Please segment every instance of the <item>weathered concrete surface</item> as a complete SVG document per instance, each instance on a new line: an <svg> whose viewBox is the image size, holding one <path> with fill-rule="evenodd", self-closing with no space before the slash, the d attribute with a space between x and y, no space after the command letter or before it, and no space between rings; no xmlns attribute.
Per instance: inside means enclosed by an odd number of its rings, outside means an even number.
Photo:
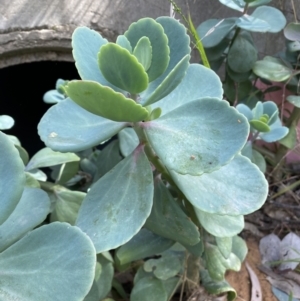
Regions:
<svg viewBox="0 0 300 301"><path fill-rule="evenodd" d="M78 26L87 26L96 30L110 40L114 40L118 34L123 33L131 23L143 17L151 17L156 18L163 15L170 15L170 5L168 0L45 0L0 0L0 68L20 63L44 60L72 61L71 50L71 36L74 29ZM209 18L222 18L240 14L223 6L216 0L177 0L176 3L182 8L183 12L187 12L187 2L190 9L193 21L197 25ZM284 47L282 34L257 34L256 38L260 54L272 54ZM272 5L282 9L289 20L294 18L290 0L273 0ZM296 9L300 15L300 0L294 0Z"/></svg>

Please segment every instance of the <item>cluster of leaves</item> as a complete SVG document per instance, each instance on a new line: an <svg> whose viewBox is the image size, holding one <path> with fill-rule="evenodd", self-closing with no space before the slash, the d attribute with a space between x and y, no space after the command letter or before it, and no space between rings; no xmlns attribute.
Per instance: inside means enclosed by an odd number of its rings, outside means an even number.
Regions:
<svg viewBox="0 0 300 301"><path fill-rule="evenodd" d="M57 103L48 110L38 125L39 134L47 146L30 159L20 146L19 153L5 134L0 133L0 143L3 154L0 159L1 195L1 224L5 245L1 254L6 277L0 285L3 299L29 296L30 300L50 300L55 293L57 300L80 300L97 301L105 298L113 285L120 295L127 297L113 277L114 268L123 271L131 262L156 255L160 257L142 262L135 276L130 300L169 300L181 283L188 254L201 259L201 272L198 265L191 265L211 293L230 292L229 299L235 298L235 292L223 278L227 269L239 270L247 251L245 243L237 235L244 227L244 215L253 212L262 206L266 198L268 186L263 174L250 160L241 154L249 134L249 123L246 117L223 100L222 82L212 70L198 64L190 64L190 41L184 26L173 18L161 17L156 20L145 18L133 23L126 32L118 37L116 43L110 43L96 32L85 27L76 28L72 38L73 54L81 80L57 83L57 92L53 91L45 96L46 102L54 98ZM55 183L49 182L41 171L42 167L51 167L51 175ZM51 223L30 231L44 220L49 212ZM107 142L100 152L97 145ZM114 258L107 252L116 249ZM33 282L38 280L40 284L38 290ZM24 254L21 259L16 258L20 253ZM117 135L117 139L106 141ZM10 234L14 228L17 234Z"/></svg>
<svg viewBox="0 0 300 301"><path fill-rule="evenodd" d="M234 10L240 11L242 15L238 17L234 17L223 19L210 19L200 24L197 30L205 49L208 60L213 69L217 71L224 63L225 67L225 76L223 84L225 98L233 104L242 113L247 117L251 127L251 136L242 153L253 161L264 173L266 169L266 163L264 158L257 150L253 149L253 143L258 140L262 140L268 143L275 142L280 140L290 148L294 147L291 142L291 137L286 137L289 131L293 131L289 134L295 138L295 126L288 128L282 126L282 115L277 105L271 100L265 101L265 94L281 89L270 81L290 81L295 74L288 58L293 58L293 64L297 62L295 51L299 42L295 34L296 24L289 24L285 29L285 36L289 35L293 42L289 43L287 51L278 58L266 57L262 60L258 60L258 52L250 32L276 33L282 30L286 24L285 16L277 9L266 5L272 0L253 0L249 1L239 0L218 0L223 4ZM257 87L258 79L270 86L263 91ZM295 96L288 96L287 101L295 100ZM297 86L298 81L294 79L293 84ZM247 12L253 8L251 15ZM293 56L290 51L294 51Z"/></svg>

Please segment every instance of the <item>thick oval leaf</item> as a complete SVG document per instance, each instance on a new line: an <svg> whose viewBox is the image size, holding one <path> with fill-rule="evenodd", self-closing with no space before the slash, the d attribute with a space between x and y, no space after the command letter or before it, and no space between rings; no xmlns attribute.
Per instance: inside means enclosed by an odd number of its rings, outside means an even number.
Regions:
<svg viewBox="0 0 300 301"><path fill-rule="evenodd" d="M235 10L243 12L245 4L247 4L242 0L219 0L219 2L226 6Z"/></svg>
<svg viewBox="0 0 300 301"><path fill-rule="evenodd" d="M24 165L22 160L19 155L18 151L7 135L6 135L0 131L0 151L1 149L0 164L0 204L1 208L0 213L0 225L6 220L13 211L17 205L20 199L24 189L25 181Z"/></svg>
<svg viewBox="0 0 300 301"><path fill-rule="evenodd" d="M236 255L242 263L244 261L246 257L248 252L248 248L246 243L242 238L238 236L234 236L232 239L232 253Z"/></svg>
<svg viewBox="0 0 300 301"><path fill-rule="evenodd" d="M15 209L5 222L0 226L0 252L1 252L17 241L21 237L44 221L47 215L50 211L50 201L48 196L45 192L40 189L32 188L25 188L21 198Z"/></svg>
<svg viewBox="0 0 300 301"><path fill-rule="evenodd" d="M264 78L265 79L273 81L280 82L287 80L292 74L292 70L282 64L267 60L261 60L254 63L253 68L253 72L260 77Z"/></svg>
<svg viewBox="0 0 300 301"><path fill-rule="evenodd" d="M123 245L117 250L116 255L121 265L125 264L148 257L156 255L170 248L175 243L173 240L167 239L157 235L146 229L141 229L138 234L135 235L130 241Z"/></svg>
<svg viewBox="0 0 300 301"><path fill-rule="evenodd" d="M6 130L12 128L14 125L14 120L11 116L5 115L0 115L0 130Z"/></svg>
<svg viewBox="0 0 300 301"><path fill-rule="evenodd" d="M216 243L219 250L224 258L228 258L231 252L232 248L232 237L215 237Z"/></svg>
<svg viewBox="0 0 300 301"><path fill-rule="evenodd" d="M126 127L126 123L118 123L95 115L88 112L79 106L70 99L69 98L51 107L42 118L38 126L38 133L47 146L56 151L66 152L67 151L78 152L89 148L95 146L108 139L120 131L122 128Z"/></svg>
<svg viewBox="0 0 300 301"><path fill-rule="evenodd" d="M253 149L252 156L250 159L255 165L257 165L261 172L264 173L266 172L266 168L267 168L266 164L266 160L264 158L258 151L254 150Z"/></svg>
<svg viewBox="0 0 300 301"><path fill-rule="evenodd" d="M286 136L288 134L289 130L287 127L279 126L281 127L274 127L273 129L271 125L271 131L266 133L260 133L259 138L260 138L265 141L270 143L271 142L279 141L280 140Z"/></svg>
<svg viewBox="0 0 300 301"><path fill-rule="evenodd" d="M232 216L228 215L223 215L213 214L206 212L200 210L194 207L195 212L201 224L205 229L209 233L217 237L231 237L239 233L243 230L244 226L244 219L243 215Z"/></svg>
<svg viewBox="0 0 300 301"><path fill-rule="evenodd" d="M160 179L155 180L153 205L151 213L144 226L157 234L171 239L180 243L184 245L193 245L197 244L200 240L199 236L199 232L196 226L188 217L182 210L173 197L167 188Z"/></svg>
<svg viewBox="0 0 300 301"><path fill-rule="evenodd" d="M147 109L136 103L134 100L127 98L121 94L112 90L111 88L102 86L96 82L88 81L71 81L66 87L66 92L71 99L87 111L94 114L114 121L123 122L137 122L146 119L149 114Z"/></svg>
<svg viewBox="0 0 300 301"><path fill-rule="evenodd" d="M292 103L295 107L300 108L300 96L294 95L290 95L285 99L289 102Z"/></svg>
<svg viewBox="0 0 300 301"><path fill-rule="evenodd" d="M207 268L210 276L213 280L220 281L224 280L224 276L227 269L228 270L239 271L241 267L241 262L237 256L235 254L231 253L228 258L224 258L217 246L207 243L205 247L206 260L207 264Z"/></svg>
<svg viewBox="0 0 300 301"><path fill-rule="evenodd" d="M142 124L145 130L151 145L159 157L169 170L173 170L181 174L199 175L206 172L210 172L218 169L229 162L237 152L241 150L247 139L249 126L246 118L235 109L229 106L228 102L210 98L204 98L202 99L193 101L179 107L156 120Z"/></svg>
<svg viewBox="0 0 300 301"><path fill-rule="evenodd" d="M46 92L43 96L43 101L46 103L50 104L54 104L59 102L65 99L65 96L59 92L55 89L54 90L50 90Z"/></svg>
<svg viewBox="0 0 300 301"><path fill-rule="evenodd" d="M152 60L150 68L146 71L149 77L149 82L153 81L163 73L166 69L169 63L170 58L169 56L170 50L168 46L168 38L164 31L163 27L159 23L154 20L150 18L143 18L136 22L131 24L127 31L124 34L130 42L132 47L135 48L139 40L143 37L149 38L152 48Z"/></svg>
<svg viewBox="0 0 300 301"><path fill-rule="evenodd" d="M186 55L174 68L164 79L162 82L148 99L142 104L145 106L152 104L158 101L169 94L170 93L178 86L184 77L189 64L190 55Z"/></svg>
<svg viewBox="0 0 300 301"><path fill-rule="evenodd" d="M252 127L257 131L262 132L270 132L270 127L266 123L259 120L254 120L254 119L249 122Z"/></svg>
<svg viewBox="0 0 300 301"><path fill-rule="evenodd" d="M124 35L120 35L117 37L116 44L126 49L131 53L132 53L132 47L130 43L127 38Z"/></svg>
<svg viewBox="0 0 300 301"><path fill-rule="evenodd" d="M79 209L86 194L86 193L78 191L72 191L58 185L54 187L54 191L52 199L55 203L54 213L57 221L64 222L74 225L76 221Z"/></svg>
<svg viewBox="0 0 300 301"><path fill-rule="evenodd" d="M159 17L156 21L163 26L164 31L168 38L168 45L170 49L170 60L167 68L164 73L155 80L149 84L147 90L141 93L141 99L140 103L144 104L147 100L154 92L160 85L163 81L175 67L185 56L190 54L191 50L189 44L190 46L190 39L187 34L187 30L185 26L178 21L173 18L167 17Z"/></svg>
<svg viewBox="0 0 300 301"><path fill-rule="evenodd" d="M267 32L271 29L271 25L267 22L261 19L245 14L236 21L236 25L241 28L252 32Z"/></svg>
<svg viewBox="0 0 300 301"><path fill-rule="evenodd" d="M169 279L175 276L181 271L182 267L181 261L179 259L176 254L168 254L165 256L163 256L157 259L151 259L147 260L144 264L144 270L148 272L154 271L153 272L153 273L158 279L165 280Z"/></svg>
<svg viewBox="0 0 300 301"><path fill-rule="evenodd" d="M136 133L133 128L126 128L121 131L118 134L120 149L121 152L124 157L125 157L132 153L133 150L137 147L139 143L139 139Z"/></svg>
<svg viewBox="0 0 300 301"><path fill-rule="evenodd" d="M261 7L257 7L251 15L253 17L262 20L266 22L270 25L270 29L268 29L268 32L276 33L280 31L285 27L286 23L286 19L282 12L280 10L270 6L259 6Z"/></svg>
<svg viewBox="0 0 300 301"><path fill-rule="evenodd" d="M91 241L79 228L71 226L65 223L54 223L39 228L24 236L22 239L0 254L0 263L2 274L2 278L0 296L0 300L49 301L53 301L53 295L57 301L79 301L83 299L89 291L93 281L95 269L96 257L95 250Z"/></svg>
<svg viewBox="0 0 300 301"><path fill-rule="evenodd" d="M233 71L229 66L227 62L226 67L226 69L227 73L234 82L241 83L238 87L238 88L241 87L242 83L248 80L252 74L252 70L245 72L242 73Z"/></svg>
<svg viewBox="0 0 300 301"><path fill-rule="evenodd" d="M212 97L222 99L223 95L222 83L216 73L200 64L192 64L188 67L186 75L180 84L173 91L160 101L155 103L152 107L160 107L162 110L162 114L165 114L173 110L182 105L197 99L208 97Z"/></svg>
<svg viewBox="0 0 300 301"><path fill-rule="evenodd" d="M22 160L24 165L26 166L29 160L29 155L26 150L22 147L18 145L15 144L16 149L17 149Z"/></svg>
<svg viewBox="0 0 300 301"><path fill-rule="evenodd" d="M268 191L268 184L264 176L255 165L250 162L250 160L238 154L231 162L220 169L211 173L207 173L200 176L181 175L172 171L171 176L181 190L192 204L197 208L208 213L234 216L239 215L243 215L251 213L258 209L262 206L266 199Z"/></svg>
<svg viewBox="0 0 300 301"><path fill-rule="evenodd" d="M130 301L151 301L155 300L160 301L167 301L168 299L168 295L162 281L156 278L152 277L145 277L140 280L135 284L130 297Z"/></svg>
<svg viewBox="0 0 300 301"><path fill-rule="evenodd" d="M145 71L146 71L150 68L152 60L152 48L151 43L148 37L142 37L137 43L134 49L133 54L143 66Z"/></svg>
<svg viewBox="0 0 300 301"><path fill-rule="evenodd" d="M66 153L56 152L51 149L47 147L46 147L37 152L31 159L27 165L25 169L27 171L43 167L55 166L56 165L63 164L69 162L78 161L81 159L74 153Z"/></svg>
<svg viewBox="0 0 300 301"><path fill-rule="evenodd" d="M117 140L115 140L111 142L103 149L95 162L96 167L97 165L97 170L92 181L95 182L103 176L109 171L123 159L121 155L120 154L119 148L119 144Z"/></svg>
<svg viewBox="0 0 300 301"><path fill-rule="evenodd" d="M126 49L116 44L112 43L109 43L103 46L102 46L98 55L98 61L99 67L102 73L107 80L114 85L120 88L133 94L139 93L146 89L148 85L148 76L144 69L143 65L139 62L137 58L133 55Z"/></svg>
<svg viewBox="0 0 300 301"><path fill-rule="evenodd" d="M207 20L202 23L198 26L197 31L201 40L202 43L205 48L209 48L214 47L220 44L235 26L235 25L237 18L227 18L222 20L218 19L213 19Z"/></svg>
<svg viewBox="0 0 300 301"><path fill-rule="evenodd" d="M292 41L300 41L300 23L289 23L284 29L284 34L286 38Z"/></svg>
<svg viewBox="0 0 300 301"><path fill-rule="evenodd" d="M105 86L108 86L112 88L116 91L120 91L120 89L114 86L109 82L104 77L99 69L98 64L98 52L102 46L108 43L108 41L102 37L99 33L86 27L77 27L72 36L72 41L73 55L75 62L76 67L80 76L84 80L95 81Z"/></svg>
<svg viewBox="0 0 300 301"><path fill-rule="evenodd" d="M200 272L201 272L201 282L204 287L208 293L215 295L220 295L226 293L227 293L227 300L229 301L233 301L236 299L237 295L236 291L232 288L226 280L220 281L216 281L211 279L207 270L202 269Z"/></svg>
<svg viewBox="0 0 300 301"><path fill-rule="evenodd" d="M141 146L135 150L131 155L127 157L117 165L108 173L92 186L83 202L81 206L76 224L79 227L90 236L98 253L118 247L131 239L141 228L150 214L153 201L153 179L151 166Z"/></svg>
<svg viewBox="0 0 300 301"><path fill-rule="evenodd" d="M241 34L237 36L229 50L228 57L227 55L228 63L229 67L235 72L243 73L251 70L253 66L257 59L257 51L253 44L243 35L242 36Z"/></svg>
<svg viewBox="0 0 300 301"><path fill-rule="evenodd" d="M85 296L84 301L97 301L101 300L106 301L104 299L110 291L111 290L112 282L114 274L114 270L113 263L105 258L101 253L97 257L97 262L96 267L95 278L92 286L90 291L86 297Z"/></svg>

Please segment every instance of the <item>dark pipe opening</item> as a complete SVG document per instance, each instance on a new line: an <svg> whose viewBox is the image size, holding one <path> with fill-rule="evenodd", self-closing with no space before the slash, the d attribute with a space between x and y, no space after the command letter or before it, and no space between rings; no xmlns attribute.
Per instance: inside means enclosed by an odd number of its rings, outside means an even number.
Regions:
<svg viewBox="0 0 300 301"><path fill-rule="evenodd" d="M60 62L46 61L42 62L27 63L0 69L0 115L9 115L14 118L15 124L13 128L9 130L5 130L4 133L17 136L23 146L28 152L31 158L38 150L46 146L41 140L37 133L37 126L41 118L51 105L44 103L43 98L44 93L55 88L56 79L61 78L66 80L79 79L78 73L74 63L68 62Z"/></svg>

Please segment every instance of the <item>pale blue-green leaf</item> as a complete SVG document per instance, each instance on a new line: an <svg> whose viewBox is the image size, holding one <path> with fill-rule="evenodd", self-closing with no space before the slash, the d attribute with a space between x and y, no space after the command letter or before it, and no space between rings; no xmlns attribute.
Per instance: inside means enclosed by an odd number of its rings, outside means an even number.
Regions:
<svg viewBox="0 0 300 301"><path fill-rule="evenodd" d="M245 4L246 3L242 0L219 0L219 2L229 7L230 8L231 8L238 11L243 12Z"/></svg>
<svg viewBox="0 0 300 301"><path fill-rule="evenodd" d="M238 154L231 162L220 169L211 173L207 173L200 176L181 175L172 171L171 176L181 190L192 204L197 208L208 213L226 215L243 215L251 213L258 209L262 206L266 199L268 191L268 184L264 176L255 165L251 163L249 159Z"/></svg>
<svg viewBox="0 0 300 301"><path fill-rule="evenodd" d="M33 169L27 172L27 173L31 175L34 178L39 181L45 181L47 180L47 176L42 170L38 169Z"/></svg>
<svg viewBox="0 0 300 301"><path fill-rule="evenodd" d="M253 66L253 72L260 77L264 78L265 79L273 81L280 82L287 80L292 74L292 70L282 64L274 62L267 60L258 60Z"/></svg>
<svg viewBox="0 0 300 301"><path fill-rule="evenodd" d="M288 43L288 46L287 47L290 52L298 52L300 49L300 41L296 41Z"/></svg>
<svg viewBox="0 0 300 301"><path fill-rule="evenodd" d="M19 139L15 136L11 135L7 135L7 137L11 140L13 144L20 146L21 146L21 143Z"/></svg>
<svg viewBox="0 0 300 301"><path fill-rule="evenodd" d="M262 173L265 173L266 171L266 162L264 158L258 151L254 150L252 152L252 157L250 158L253 163L258 166L258 167Z"/></svg>
<svg viewBox="0 0 300 301"><path fill-rule="evenodd" d="M43 190L35 188L27 188L27 186L24 190L21 198L15 209L5 222L0 226L0 252L6 249L15 242L28 232L45 220L46 216L50 211L50 201L48 195Z"/></svg>
<svg viewBox="0 0 300 301"><path fill-rule="evenodd" d="M286 127L280 126L282 127L277 127L272 129L272 127L271 126L271 131L266 133L260 133L259 137L266 142L270 142L269 143L277 141L283 138L288 134L289 130L287 127Z"/></svg>
<svg viewBox="0 0 300 301"><path fill-rule="evenodd" d="M159 17L156 21L161 24L163 28L165 33L168 37L168 43L170 50L170 60L167 68L163 74L155 80L149 84L147 90L141 93L141 102L142 104L147 101L147 100L151 95L168 75L174 68L185 56L191 52L190 43L190 39L187 33L186 27L178 21L172 18L166 17Z"/></svg>
<svg viewBox="0 0 300 301"><path fill-rule="evenodd" d="M236 107L237 110L246 117L248 121L251 121L253 118L253 114L250 108L244 104L238 104Z"/></svg>
<svg viewBox="0 0 300 301"><path fill-rule="evenodd" d="M226 215L213 214L206 212L200 210L194 207L195 212L201 224L205 229L206 231L215 236L220 237L230 237L235 235L239 233L243 230L244 226L244 219L243 215L238 215L234 216Z"/></svg>
<svg viewBox="0 0 300 301"><path fill-rule="evenodd" d="M246 118L235 109L229 106L228 102L212 98L203 98L183 105L153 121L142 124L145 130L151 145L161 160L167 168L182 174L198 175L215 170L226 164L233 158L235 154L241 150L247 140L249 127Z"/></svg>
<svg viewBox="0 0 300 301"><path fill-rule="evenodd" d="M163 280L163 284L168 296L168 299L166 300L171 300L172 296L176 293L176 289L179 287L182 282L182 277L173 277L168 279L164 281Z"/></svg>
<svg viewBox="0 0 300 301"><path fill-rule="evenodd" d="M266 101L262 103L263 109L263 114L267 114L269 117L268 124L270 125L274 124L275 121L279 119L279 114L278 107L276 103L272 101Z"/></svg>
<svg viewBox="0 0 300 301"><path fill-rule="evenodd" d="M122 156L120 155L119 148L119 144L117 140L113 140L115 141L112 141L104 148L95 161L95 164L97 168L97 170L92 181L95 182L103 176L109 171L118 163L122 160Z"/></svg>
<svg viewBox="0 0 300 301"><path fill-rule="evenodd" d="M157 235L150 231L146 229L141 229L130 241L123 245L117 250L116 255L121 265L134 261L155 255L159 254L168 249L175 243L174 241Z"/></svg>
<svg viewBox="0 0 300 301"><path fill-rule="evenodd" d="M15 148L16 147L23 162L26 167L27 162L28 164L29 159L29 155L26 150L22 147L18 145L15 144Z"/></svg>
<svg viewBox="0 0 300 301"><path fill-rule="evenodd" d="M246 243L242 238L238 236L234 236L232 239L232 253L236 255L242 263L244 261L246 257L248 252L248 248Z"/></svg>
<svg viewBox="0 0 300 301"><path fill-rule="evenodd" d="M6 220L13 211L17 205L20 199L23 192L25 181L24 165L22 160L19 155L18 151L7 135L6 135L0 131L0 147L1 151L0 162L0 197L1 195L0 202L1 209L0 212L0 225Z"/></svg>
<svg viewBox="0 0 300 301"><path fill-rule="evenodd" d="M45 103L52 104L58 103L66 98L65 97L65 96L57 91L55 88L54 90L50 90L46 92L43 96L43 100Z"/></svg>
<svg viewBox="0 0 300 301"><path fill-rule="evenodd" d="M149 229L155 233L164 237L171 239L180 243L184 245L195 245L200 241L199 236L199 231L195 225L182 210L167 188L161 180L157 178L155 181L154 190L154 194L153 205L151 213L144 226Z"/></svg>
<svg viewBox="0 0 300 301"><path fill-rule="evenodd" d="M132 53L132 47L129 41L126 37L127 36L121 35L120 34L117 38L116 43L117 44L122 47L126 49L131 53Z"/></svg>
<svg viewBox="0 0 300 301"><path fill-rule="evenodd" d="M207 97L210 97L222 99L223 95L222 83L216 73L202 65L198 64L190 64L187 70L187 74L179 85L178 85L176 89L172 91L169 95L154 104L152 107L160 107L162 110L162 115L163 115L173 110L182 105L194 100Z"/></svg>
<svg viewBox="0 0 300 301"><path fill-rule="evenodd" d="M231 252L232 248L232 237L215 237L217 246L219 250L220 251L224 258L228 258Z"/></svg>
<svg viewBox="0 0 300 301"><path fill-rule="evenodd" d="M236 25L240 28L253 32L267 32L271 30L271 26L268 22L258 18L256 18L250 15L245 14L236 21Z"/></svg>
<svg viewBox="0 0 300 301"><path fill-rule="evenodd" d="M270 25L270 29L268 29L268 32L276 33L280 31L285 27L286 23L286 19L282 12L278 9L270 6L259 6L261 7L257 7L251 15L253 17L265 21Z"/></svg>
<svg viewBox="0 0 300 301"><path fill-rule="evenodd" d="M26 172L25 173L26 177L26 181L25 185L26 187L35 188L40 188L41 186L39 182L30 174L32 173Z"/></svg>
<svg viewBox="0 0 300 301"><path fill-rule="evenodd" d="M207 268L210 276L213 280L220 281L224 280L224 276L227 269L228 270L239 271L241 267L241 262L237 256L231 252L228 258L224 258L217 246L207 243L206 242L205 251L207 266Z"/></svg>
<svg viewBox="0 0 300 301"><path fill-rule="evenodd" d="M190 55L186 55L174 68L164 79L161 83L157 88L146 101L143 102L143 105L146 106L154 103L165 97L169 94L178 86L185 76L187 68L188 68L189 64Z"/></svg>
<svg viewBox="0 0 300 301"><path fill-rule="evenodd" d="M264 111L264 107L262 102L260 100L253 109L252 111L253 115L253 119L259 120L261 116L262 114L263 116Z"/></svg>
<svg viewBox="0 0 300 301"><path fill-rule="evenodd" d="M168 254L167 256L163 256L157 259L151 259L147 260L144 264L144 271L149 272L153 271L153 273L157 278L162 280L166 280L175 276L181 271L182 267L182 265L180 261L176 255Z"/></svg>
<svg viewBox="0 0 300 301"><path fill-rule="evenodd" d="M285 146L290 149L291 149L295 148L298 142L297 131L296 127L297 121L294 121L291 125L289 129L289 131L287 135L279 141L280 143L281 144Z"/></svg>
<svg viewBox="0 0 300 301"><path fill-rule="evenodd" d="M126 157L130 154L131 154L133 150L137 147L139 143L139 139L135 131L131 128L125 128L118 133L119 142L120 150L123 156Z"/></svg>
<svg viewBox="0 0 300 301"><path fill-rule="evenodd" d="M188 251L190 253L197 257L202 256L204 249L203 241L200 240L200 242L193 246L187 245L185 245L185 247Z"/></svg>
<svg viewBox="0 0 300 301"><path fill-rule="evenodd" d="M156 79L164 73L168 65L170 58L170 50L168 44L168 38L167 34L161 24L150 18L143 18L138 21L131 24L128 29L124 34L130 42L132 47L135 48L139 40L143 37L147 37L150 41L152 48L152 60L151 65L147 72L149 79L149 83Z"/></svg>
<svg viewBox="0 0 300 301"><path fill-rule="evenodd" d="M14 120L11 116L5 115L0 115L0 130L6 130L12 128L14 125Z"/></svg>
<svg viewBox="0 0 300 301"><path fill-rule="evenodd" d="M207 270L201 269L201 282L204 287L207 291L209 293L215 295L220 295L226 293L227 293L227 300L229 301L233 301L236 299L237 295L236 291L232 288L226 280L220 281L216 281L211 279Z"/></svg>
<svg viewBox="0 0 300 301"><path fill-rule="evenodd" d="M205 48L209 48L214 47L220 44L235 26L235 25L237 18L227 18L225 19L210 19L205 21L198 26L197 31L200 38Z"/></svg>
<svg viewBox="0 0 300 301"><path fill-rule="evenodd" d="M252 158L252 143L251 141L247 141L247 142L241 151L241 154L251 160Z"/></svg>
<svg viewBox="0 0 300 301"><path fill-rule="evenodd" d="M218 1L225 5L233 9L237 10L241 12L243 12L244 8L246 4L246 2L242 0L220 0ZM270 3L273 0L257 0L249 3L249 7L253 7Z"/></svg>
<svg viewBox="0 0 300 301"><path fill-rule="evenodd" d="M168 297L167 291L166 290L163 284L163 281L153 277L147 277L141 279L137 281L131 292L130 301L154 301L152 300L161 301L167 301Z"/></svg>
<svg viewBox="0 0 300 301"><path fill-rule="evenodd" d="M89 291L94 278L96 259L95 249L91 241L79 228L70 226L69 224L56 222L39 228L34 230L0 254L0 263L2 274L0 296L0 300L45 301L53 301L53 296L58 301L78 301L83 300Z"/></svg>
<svg viewBox="0 0 300 301"><path fill-rule="evenodd" d="M211 66L211 69L215 71L219 69L221 65L225 58L225 52L227 55L228 49L228 45L229 47L230 40L226 38L227 39L222 40L217 46L209 48L206 48L205 51L207 58L208 59Z"/></svg>
<svg viewBox="0 0 300 301"><path fill-rule="evenodd" d="M76 67L81 78L81 79L95 81L105 86L109 86L115 90L120 92L121 90L113 85L105 79L100 70L98 66L98 52L102 46L108 43L108 41L95 31L86 27L77 27L72 36L72 41L73 55L75 62Z"/></svg>
<svg viewBox="0 0 300 301"><path fill-rule="evenodd" d="M108 173L95 183L89 191L81 206L76 224L86 233L90 236L98 253L112 249L124 244L132 238L141 228L150 214L153 201L153 179L151 166L141 146L135 150L131 155L127 157L118 164Z"/></svg>
<svg viewBox="0 0 300 301"><path fill-rule="evenodd" d="M51 107L42 118L38 126L38 133L47 146L56 151L66 152L68 151L75 152L84 150L97 145L113 136L126 126L126 122L115 122L90 113L83 109L72 101L71 99L67 98L67 99Z"/></svg>
<svg viewBox="0 0 300 301"><path fill-rule="evenodd" d="M154 275L152 271L150 272L146 272L144 269L143 265L141 265L138 269L134 277L133 282L135 286L137 282L144 278L150 278L148 277L152 278Z"/></svg>
<svg viewBox="0 0 300 301"><path fill-rule="evenodd" d="M152 48L150 40L146 37L142 37L137 43L134 49L133 54L143 66L145 71L146 71L150 68L152 60Z"/></svg>
<svg viewBox="0 0 300 301"><path fill-rule="evenodd" d="M300 41L300 23L289 23L284 29L284 33L285 37L291 41Z"/></svg>
<svg viewBox="0 0 300 301"><path fill-rule="evenodd" d="M113 277L114 275L114 270L113 263L102 256L102 254L97 255L97 260L95 276L93 284L90 291L86 297L85 296L84 301L96 301L103 300L107 295L111 289Z"/></svg>
<svg viewBox="0 0 300 301"><path fill-rule="evenodd" d="M289 102L292 103L295 107L300 108L300 96L294 95L290 95L285 99Z"/></svg>
<svg viewBox="0 0 300 301"><path fill-rule="evenodd" d="M257 50L255 46L243 35L239 34L235 39L232 45L229 50L227 58L229 67L235 72L243 73L251 70L253 66L257 59Z"/></svg>
<svg viewBox="0 0 300 301"><path fill-rule="evenodd" d="M27 165L25 169L27 171L43 167L47 167L62 164L69 162L78 161L81 159L74 153L66 153L56 152L51 149L48 147L46 147L37 152L31 159Z"/></svg>
<svg viewBox="0 0 300 301"><path fill-rule="evenodd" d="M65 188L61 186L58 185L54 187L53 199L51 200L55 199L55 207L54 212L55 210L56 220L57 220L61 222L66 222L72 225L74 225L75 224L79 209L85 196L86 196L86 193L79 191L72 191Z"/></svg>

